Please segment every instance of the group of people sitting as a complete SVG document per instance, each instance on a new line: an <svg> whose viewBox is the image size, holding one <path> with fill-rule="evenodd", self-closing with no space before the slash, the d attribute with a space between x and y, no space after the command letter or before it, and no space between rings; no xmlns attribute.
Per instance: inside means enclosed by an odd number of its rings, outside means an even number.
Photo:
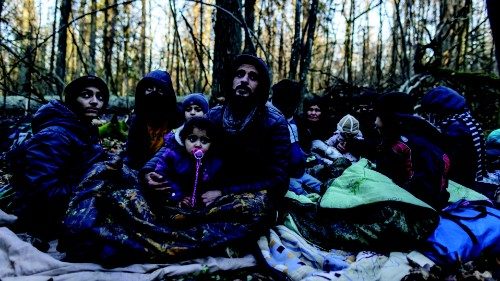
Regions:
<svg viewBox="0 0 500 281"><path fill-rule="evenodd" d="M165 256L183 255L181 249L210 249L211 245L222 246L256 236L278 222L282 199L287 191L302 194L324 192L328 180L335 176L330 172L333 166L349 164L363 157L374 161L377 170L411 193L437 210L447 207L449 195L446 189L449 178L472 189L479 182L488 183L492 191L488 195L492 198L498 183L498 173L488 175L487 167L498 168L500 154L498 130L493 132L485 145L480 124L471 116L464 97L450 88L440 86L429 90L420 102L429 119L414 115L415 106L410 95L395 92L381 95L371 100L367 110L351 112L333 123L325 117L327 111L321 98L314 96L303 101L303 116L296 115L302 97L300 83L286 79L272 85L267 64L258 57L244 54L237 56L231 69L230 90L223 105L210 108L207 98L201 93L188 94L182 101L180 116L170 74L161 70L152 71L139 81L136 88L134 113L131 117L125 152L121 155L114 155L105 151L99 142L98 129L91 124L107 106L110 94L106 83L96 76L88 75L73 80L64 88L64 101L54 100L42 106L33 116L32 125L33 136L23 144L21 158L18 151L13 166L13 183L16 193L11 210L18 218L14 227L17 232L25 232L42 241L66 238L62 251L74 251L67 257L82 258L75 252L84 249L68 243L68 237L77 241L90 239L90 228L97 229L97 219L90 221L93 225L82 231L84 223L77 226L70 224L76 216L89 213L81 203L90 198L96 202L92 207L98 217L112 207L99 203L102 198L116 198L116 178L126 173L114 174L107 188L82 188L85 184L97 182L95 177L102 168L111 171L130 170L135 180L120 182L121 188L134 189L135 198L143 196L144 200L135 206L143 221L160 226L163 232L171 231L174 220L176 230L195 213L202 231L185 232L189 239L184 240L178 235L168 241L181 241L174 251L166 251ZM109 245L100 245L102 256L119 255L121 246L132 243L117 243L111 251ZM233 222L233 228L215 225L217 220ZM426 119L435 121L432 125Z"/></svg>

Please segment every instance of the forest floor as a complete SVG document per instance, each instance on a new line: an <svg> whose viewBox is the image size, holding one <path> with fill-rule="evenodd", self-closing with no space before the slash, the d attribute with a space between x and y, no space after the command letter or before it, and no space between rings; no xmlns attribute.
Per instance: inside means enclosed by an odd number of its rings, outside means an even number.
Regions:
<svg viewBox="0 0 500 281"><path fill-rule="evenodd" d="M452 268L445 269L438 266L435 266L429 269L425 269L415 265L409 274L402 280L411 281L429 280L436 281L441 280L454 281L468 280L466 281L478 280L489 281L500 280L500 257L483 256L475 260L459 264ZM168 277L168 280L182 281L195 280L255 280L276 280L264 272L268 270L256 268L250 268L239 271L221 272L212 273L206 272L201 272L175 277ZM4 151L0 151L2 157L0 157L0 201L4 195L2 187L8 184L11 180L11 174L9 174L4 157ZM102 142L105 149L116 154L124 148L124 142L111 138L105 138ZM16 124L19 119L18 117L6 117L0 115L0 129L4 129L0 133L5 135L5 124ZM17 120L5 120L11 118Z"/></svg>

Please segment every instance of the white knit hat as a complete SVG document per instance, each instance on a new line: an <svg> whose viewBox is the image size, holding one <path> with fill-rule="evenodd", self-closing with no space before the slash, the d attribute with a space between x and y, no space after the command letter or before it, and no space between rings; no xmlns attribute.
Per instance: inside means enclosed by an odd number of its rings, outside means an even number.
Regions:
<svg viewBox="0 0 500 281"><path fill-rule="evenodd" d="M341 132L352 134L354 135L359 133L359 122L356 118L351 115L347 114L341 119L337 125L337 130Z"/></svg>

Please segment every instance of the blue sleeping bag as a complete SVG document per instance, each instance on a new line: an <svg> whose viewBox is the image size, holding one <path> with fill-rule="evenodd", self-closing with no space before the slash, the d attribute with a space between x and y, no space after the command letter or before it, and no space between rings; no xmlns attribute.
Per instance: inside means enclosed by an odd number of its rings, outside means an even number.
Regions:
<svg viewBox="0 0 500 281"><path fill-rule="evenodd" d="M426 247L423 253L437 264L443 266L450 266L476 259L481 254L493 255L494 256L500 254L500 210L494 208L482 203L462 200L450 206L441 212L439 225L431 236L426 240Z"/></svg>

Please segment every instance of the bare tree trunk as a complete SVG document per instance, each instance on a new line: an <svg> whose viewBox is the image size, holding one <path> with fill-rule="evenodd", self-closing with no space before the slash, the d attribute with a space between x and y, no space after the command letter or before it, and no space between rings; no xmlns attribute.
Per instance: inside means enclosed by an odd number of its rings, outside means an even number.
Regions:
<svg viewBox="0 0 500 281"><path fill-rule="evenodd" d="M122 57L122 68L121 66L122 82L121 93L128 97L129 79L129 70L128 63L129 53L128 55L129 47L129 41L131 37L130 26L131 20L130 7L131 6L127 5L124 11L126 15L126 23L123 27L123 39L124 43Z"/></svg>
<svg viewBox="0 0 500 281"><path fill-rule="evenodd" d="M114 45L116 24L116 13L117 15L116 7L110 9L106 9L104 13L105 14L104 41L104 63L105 77L108 84L112 93L116 93L116 85L114 79L112 68L112 58ZM116 0L111 0L111 3L107 2L110 0L105 0L105 5L107 6L116 4Z"/></svg>
<svg viewBox="0 0 500 281"><path fill-rule="evenodd" d="M66 64L67 42L67 27L72 5L72 0L62 0L60 9L60 13L59 32L60 32L58 42L58 52L56 64L56 74L59 79L57 86L57 92L62 95L64 84L66 72Z"/></svg>
<svg viewBox="0 0 500 281"><path fill-rule="evenodd" d="M486 0L487 5L488 15L492 32L494 45L495 45L495 53L498 70L498 71L500 75L500 22L498 18L498 11L500 11L500 2L497 0Z"/></svg>
<svg viewBox="0 0 500 281"><path fill-rule="evenodd" d="M369 56L370 43L369 34L369 20L368 13L366 13L366 22L365 26L363 30L363 39L362 58L361 75L360 80L363 81L367 81L366 77L369 70L370 60L368 56Z"/></svg>
<svg viewBox="0 0 500 281"><path fill-rule="evenodd" d="M354 20L355 4L355 0L351 0L349 10L349 16L346 20L345 43L344 41L345 57L345 62L346 66L345 67L347 78L348 84L353 82L352 64L353 54L353 30Z"/></svg>
<svg viewBox="0 0 500 281"><path fill-rule="evenodd" d="M399 32L398 34L399 29L398 29L396 24L393 24L391 36L392 38L392 46L391 50L392 50L390 55L391 57L389 69L389 73L391 74L391 78L396 77L396 73L398 60L398 40ZM399 11L395 11L396 14Z"/></svg>
<svg viewBox="0 0 500 281"><path fill-rule="evenodd" d="M95 74L96 72L96 13L93 11L96 11L97 7L97 0L91 0L91 11L93 12L90 17L90 32L89 49L90 65L90 69L89 69L91 74Z"/></svg>
<svg viewBox="0 0 500 281"><path fill-rule="evenodd" d="M472 0L466 0L463 8L464 16L461 17L462 19L458 25L457 29L458 45L456 54L455 65L455 69L458 70L463 69L466 61L466 57L468 45L469 30L469 26L471 19L472 13Z"/></svg>
<svg viewBox="0 0 500 281"><path fill-rule="evenodd" d="M405 80L409 79L409 61L407 52L406 47L406 37L404 28L402 23L401 14L400 0L396 0L394 1L395 5L395 11L396 21L394 24L398 26L399 30L400 45L401 49L402 58L400 62L401 69L401 73L403 80Z"/></svg>
<svg viewBox="0 0 500 281"><path fill-rule="evenodd" d="M383 42L382 31L383 29L382 4L379 8L379 29L377 41L376 61L375 65L376 75L376 81L379 85L380 84L382 79L382 62Z"/></svg>
<svg viewBox="0 0 500 281"><path fill-rule="evenodd" d="M146 73L146 39L147 19L147 15L146 4L147 0L141 0L142 5L141 12L141 17L142 23L141 21L140 40L141 43L140 48L140 57L139 61L140 65L140 70L142 74L143 77Z"/></svg>
<svg viewBox="0 0 500 281"><path fill-rule="evenodd" d="M315 34L317 18L317 14L318 10L319 0L312 0L312 1L309 13L309 17L308 21L309 23L306 42L304 48L300 66L300 76L301 92L304 93L307 88L307 81L306 79L309 72L309 68L311 63L312 52L312 48Z"/></svg>
<svg viewBox="0 0 500 281"><path fill-rule="evenodd" d="M49 73L53 74L54 68L55 52L55 48L56 36L53 36L51 42L52 40L51 48L51 52L49 64L50 64L49 69ZM58 0L55 0L54 9L54 17L52 25L52 32L55 34L57 30L56 28L57 24L57 12Z"/></svg>
<svg viewBox="0 0 500 281"><path fill-rule="evenodd" d="M294 36L291 53L290 66L290 70L288 78L293 80L296 79L297 67L300 59L301 49L301 22L302 4L302 0L295 0L295 8L294 31Z"/></svg>
<svg viewBox="0 0 500 281"><path fill-rule="evenodd" d="M255 6L256 0L245 0L244 8L245 10L245 20L248 30L249 31L254 32L255 12ZM256 52L251 36L249 32L245 32L245 41L243 53L246 53L254 55L256 54Z"/></svg>
<svg viewBox="0 0 500 281"><path fill-rule="evenodd" d="M212 96L217 97L227 95L230 91L228 79L232 76L230 67L235 56L241 52L242 38L241 27L232 17L220 9L217 10L215 25L214 29L215 37L212 82ZM233 14L237 18L239 13L238 9L240 0L217 0L216 3L219 7L223 8Z"/></svg>
<svg viewBox="0 0 500 281"><path fill-rule="evenodd" d="M284 45L284 25L285 24L281 23L281 27L279 44L278 63L278 75L281 77L285 77L286 70L283 68L285 68L284 61L285 56Z"/></svg>
<svg viewBox="0 0 500 281"><path fill-rule="evenodd" d="M203 43L203 34L204 28L203 30L204 22L204 4L201 3L199 4L200 8L200 12L199 17L200 15L199 44L200 50L197 54L200 64L201 68L199 72L197 89L201 89L201 91L204 91L204 85L202 89L201 85L201 81L203 81L203 76L204 74L206 78L206 69L204 65ZM196 47L196 41L194 44L195 44ZM206 81L209 79L204 80Z"/></svg>
<svg viewBox="0 0 500 281"><path fill-rule="evenodd" d="M87 35L89 35L89 30L87 27L87 19L83 17L78 23L80 32L79 36L75 36L74 31L69 29L70 34L72 38L73 44L72 48L76 48L78 52L80 59L77 59L72 70L71 76L79 75L82 69L86 69L85 73L88 73L88 69L87 64L88 56L84 53L86 48L84 48L87 41ZM86 5L86 1L80 1L78 9L76 13L78 15L82 15L86 13L85 9Z"/></svg>

